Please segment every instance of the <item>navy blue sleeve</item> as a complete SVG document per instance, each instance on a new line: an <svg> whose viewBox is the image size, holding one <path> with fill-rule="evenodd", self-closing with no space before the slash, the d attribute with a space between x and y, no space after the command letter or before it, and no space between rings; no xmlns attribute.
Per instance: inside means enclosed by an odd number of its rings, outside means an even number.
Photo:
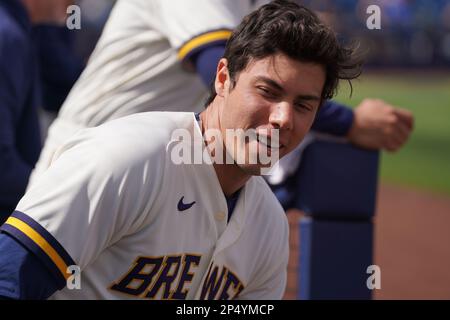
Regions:
<svg viewBox="0 0 450 320"><path fill-rule="evenodd" d="M326 101L318 113L314 123L312 129L315 130L332 134L342 136L347 134L353 122L353 112L350 108L332 101ZM197 73L201 78L205 85L210 86L215 77L218 62L223 56L225 49L225 44L219 44L217 45L209 46L205 47L200 50L190 58L194 65Z"/></svg>
<svg viewBox="0 0 450 320"><path fill-rule="evenodd" d="M225 44L220 44L203 48L191 57L191 62L192 61L195 67L196 72L201 78L204 84L209 87L215 78L216 73L217 65L219 61L223 56L225 49Z"/></svg>
<svg viewBox="0 0 450 320"><path fill-rule="evenodd" d="M60 108L74 84L80 75L84 67L82 60L78 57L73 49L74 37L74 32L65 27L49 25L40 25L33 28L34 37L38 53L40 68L42 86L43 106L47 111L58 112Z"/></svg>
<svg viewBox="0 0 450 320"><path fill-rule="evenodd" d="M57 291L57 285L53 276L45 267L34 254L29 251L13 238L9 235L4 233L0 233L0 299L46 299Z"/></svg>
<svg viewBox="0 0 450 320"><path fill-rule="evenodd" d="M41 146L40 135L37 112L37 90L35 80L36 73L32 59L32 48L27 37L5 17L0 17L0 142L0 213L11 213L26 189L30 173L38 158Z"/></svg>
<svg viewBox="0 0 450 320"><path fill-rule="evenodd" d="M329 100L326 100L319 111L313 124L312 129L318 131L340 136L346 135L350 129L353 122L354 116L353 111L349 108L345 106Z"/></svg>

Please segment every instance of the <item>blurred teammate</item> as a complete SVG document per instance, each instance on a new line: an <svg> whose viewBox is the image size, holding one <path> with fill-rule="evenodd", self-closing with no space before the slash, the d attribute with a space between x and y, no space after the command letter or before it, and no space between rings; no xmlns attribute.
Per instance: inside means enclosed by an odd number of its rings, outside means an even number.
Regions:
<svg viewBox="0 0 450 320"><path fill-rule="evenodd" d="M37 110L39 103L37 65L35 59L30 31L31 26L26 9L20 1L12 0L0 1L0 178L0 225L14 209L18 201L24 192L32 169L38 158L41 145Z"/></svg>
<svg viewBox="0 0 450 320"><path fill-rule="evenodd" d="M94 127L107 121L131 114L146 111L202 111L207 87L214 78L218 61L223 55L225 44L233 29L246 13L268 1L232 0L198 0L194 1L174 0L169 1L155 0L129 0L118 1L85 70L64 104L56 120L51 127L42 153L31 179L45 171L58 147L77 130L88 127ZM338 135L347 135L352 142L363 147L396 150L405 143L412 129L412 116L408 111L395 108L381 101L365 100L354 112L343 106L327 101L319 112L314 129Z"/></svg>
<svg viewBox="0 0 450 320"><path fill-rule="evenodd" d="M42 106L42 88L44 93L44 105L50 105L46 96L55 96L55 86L45 86L49 81L58 82L58 87L61 88L66 70L59 63L57 76L49 74L49 66L54 65L62 59L67 59L67 54L62 58L59 49L64 47L53 42L54 35L62 30L53 25L65 19L67 4L71 1L53 0L5 0L0 2L0 178L0 224L12 212L25 191L31 171L38 159L41 148L38 108ZM65 95L77 78L72 77L69 86L65 88ZM74 64L72 60L63 66ZM48 61L52 62L45 65L39 65ZM61 97L60 102L66 97Z"/></svg>
<svg viewBox="0 0 450 320"><path fill-rule="evenodd" d="M56 25L65 22L67 4L71 1L53 0L5 0L0 2L0 186L0 224L12 212L25 191L31 171L38 159L41 146L41 135L38 116L38 108L44 106L50 108L55 108L61 104L82 68L75 70L66 66L74 66L73 59L64 43L60 42L60 36L66 30Z"/></svg>
<svg viewBox="0 0 450 320"><path fill-rule="evenodd" d="M353 62L353 51L339 45L333 32L321 23L313 13L292 3L277 1L261 8L244 19L228 42L224 57L218 64L214 86L207 109L197 117L192 113L170 112L150 112L124 117L97 127L80 131L57 152L48 170L39 177L18 205L17 210L2 227L0 240L0 296L11 298L48 298L113 299L145 298L150 299L281 299L285 289L288 255L288 223L282 208L262 178L256 177L265 166L262 162L238 161L241 154L247 155L261 149L284 156L297 146L310 128L322 100L332 96L340 79L351 79L359 75L359 63ZM195 150L206 142L208 159L228 155L234 160L227 164L207 161L197 164L191 162L176 164L173 156L180 143ZM239 130L256 130L257 136L236 147L229 147L228 129ZM81 268L81 289L64 288L68 276L67 267L74 264ZM219 131L224 139L224 150L210 149L213 142L202 137L212 130ZM189 133L189 137L182 141L172 135L178 129ZM274 132L279 134L279 143L274 142Z"/></svg>

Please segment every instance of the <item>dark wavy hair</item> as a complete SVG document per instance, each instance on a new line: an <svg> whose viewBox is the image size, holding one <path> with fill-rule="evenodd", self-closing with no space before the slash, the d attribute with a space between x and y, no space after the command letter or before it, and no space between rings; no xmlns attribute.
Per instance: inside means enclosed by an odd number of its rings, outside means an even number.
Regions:
<svg viewBox="0 0 450 320"><path fill-rule="evenodd" d="M355 46L345 46L339 43L335 34L331 29L321 22L317 16L310 10L293 2L284 0L275 0L263 6L246 16L233 32L226 45L224 56L227 59L232 88L235 84L236 74L245 69L250 60L254 59L258 60L280 52L295 60L306 62L312 62L324 66L326 73L326 78L322 94L322 99L330 99L336 94L339 80L348 80L351 86L350 80L357 78L361 73L362 59L357 55ZM214 100L216 93L213 81L210 90L210 94L205 104L206 107Z"/></svg>

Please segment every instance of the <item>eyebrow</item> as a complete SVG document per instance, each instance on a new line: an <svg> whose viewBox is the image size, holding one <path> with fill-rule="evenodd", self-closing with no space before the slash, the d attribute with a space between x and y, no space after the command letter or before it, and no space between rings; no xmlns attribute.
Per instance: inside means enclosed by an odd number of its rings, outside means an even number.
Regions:
<svg viewBox="0 0 450 320"><path fill-rule="evenodd" d="M256 82L260 81L264 82L270 86L284 93L285 91L284 89L279 83L272 79L264 76L259 76L256 78ZM312 101L320 101L321 97L314 95L304 94L306 95L298 95L295 100Z"/></svg>

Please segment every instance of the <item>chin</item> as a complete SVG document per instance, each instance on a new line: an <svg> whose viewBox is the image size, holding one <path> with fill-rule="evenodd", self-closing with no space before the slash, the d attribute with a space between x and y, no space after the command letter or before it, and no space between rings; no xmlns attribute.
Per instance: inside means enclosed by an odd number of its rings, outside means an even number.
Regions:
<svg viewBox="0 0 450 320"><path fill-rule="evenodd" d="M239 168L245 173L252 176L260 176L264 173L265 169L266 171L272 167L270 165L254 164L245 164L243 165L239 165Z"/></svg>

